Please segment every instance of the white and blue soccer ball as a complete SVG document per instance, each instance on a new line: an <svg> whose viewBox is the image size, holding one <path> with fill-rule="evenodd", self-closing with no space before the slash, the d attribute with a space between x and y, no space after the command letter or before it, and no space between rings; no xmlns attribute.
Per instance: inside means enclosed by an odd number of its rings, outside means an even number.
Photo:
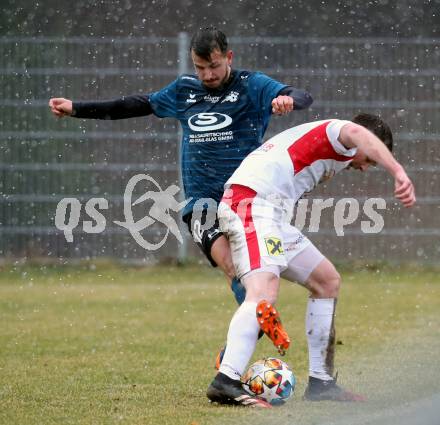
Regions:
<svg viewBox="0 0 440 425"><path fill-rule="evenodd" d="M252 364L242 377L242 384L244 389L251 395L261 399L273 405L280 405L285 403L293 395L296 382L296 378L288 364L277 358L264 358Z"/></svg>

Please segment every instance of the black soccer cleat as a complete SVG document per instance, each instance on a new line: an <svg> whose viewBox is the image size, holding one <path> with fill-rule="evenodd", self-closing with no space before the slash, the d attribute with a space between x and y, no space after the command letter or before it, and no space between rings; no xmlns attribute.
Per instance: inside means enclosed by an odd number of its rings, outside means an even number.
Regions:
<svg viewBox="0 0 440 425"><path fill-rule="evenodd" d="M329 401L352 402L361 402L366 401L366 397L363 396L344 389L336 383L337 381L336 377L329 381L321 380L313 377L309 377L309 382L304 394L303 399L309 401Z"/></svg>
<svg viewBox="0 0 440 425"><path fill-rule="evenodd" d="M269 403L251 396L243 389L241 381L232 379L223 373L218 373L208 388L207 392L207 396L211 402L216 402L220 404L239 405L250 407L270 408L272 407Z"/></svg>

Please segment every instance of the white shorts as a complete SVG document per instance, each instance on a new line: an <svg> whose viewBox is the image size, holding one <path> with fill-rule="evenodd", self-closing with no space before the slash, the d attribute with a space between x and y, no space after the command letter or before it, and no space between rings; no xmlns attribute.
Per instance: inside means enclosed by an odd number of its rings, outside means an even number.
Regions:
<svg viewBox="0 0 440 425"><path fill-rule="evenodd" d="M311 241L288 221L288 213L281 206L260 197L251 189L243 186L233 185L233 198L223 198L219 206L218 214L220 229L229 239L232 258L238 279L251 272L270 271L287 279L303 283L314 269L324 257ZM298 256L298 261L292 261ZM305 250L304 255L299 256Z"/></svg>

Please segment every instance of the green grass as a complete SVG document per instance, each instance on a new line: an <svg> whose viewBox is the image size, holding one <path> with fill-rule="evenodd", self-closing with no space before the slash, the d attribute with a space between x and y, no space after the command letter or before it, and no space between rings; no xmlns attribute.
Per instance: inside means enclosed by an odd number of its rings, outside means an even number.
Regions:
<svg viewBox="0 0 440 425"><path fill-rule="evenodd" d="M302 402L301 397L307 377L307 353L304 332L304 316L307 294L302 288L283 281L278 306L294 344L285 359L294 369L298 382L294 399L281 408L266 411L209 405L204 393L214 374L213 363L217 350L224 342L229 321L236 307L222 276L205 266L130 268L101 264L94 267L45 267L3 266L0 275L0 424L179 424L284 423L307 424L329 423L336 418L372 418L371 413L389 412L390 408L440 393L440 277L436 271L382 269L345 271L343 287L338 305L337 324L337 365L341 383L366 394L370 401L362 406ZM259 342L255 358L277 354L266 339Z"/></svg>

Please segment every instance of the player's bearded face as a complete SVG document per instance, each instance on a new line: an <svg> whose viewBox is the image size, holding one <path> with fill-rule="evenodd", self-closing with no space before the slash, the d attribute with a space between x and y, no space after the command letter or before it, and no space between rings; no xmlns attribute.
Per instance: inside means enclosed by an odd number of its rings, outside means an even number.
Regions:
<svg viewBox="0 0 440 425"><path fill-rule="evenodd" d="M198 77L206 87L213 89L221 88L222 85L226 83L229 78L230 74L232 59L232 51L229 51L225 54L221 53L217 48L211 54L209 61L198 56L193 52L191 52L193 61Z"/></svg>

